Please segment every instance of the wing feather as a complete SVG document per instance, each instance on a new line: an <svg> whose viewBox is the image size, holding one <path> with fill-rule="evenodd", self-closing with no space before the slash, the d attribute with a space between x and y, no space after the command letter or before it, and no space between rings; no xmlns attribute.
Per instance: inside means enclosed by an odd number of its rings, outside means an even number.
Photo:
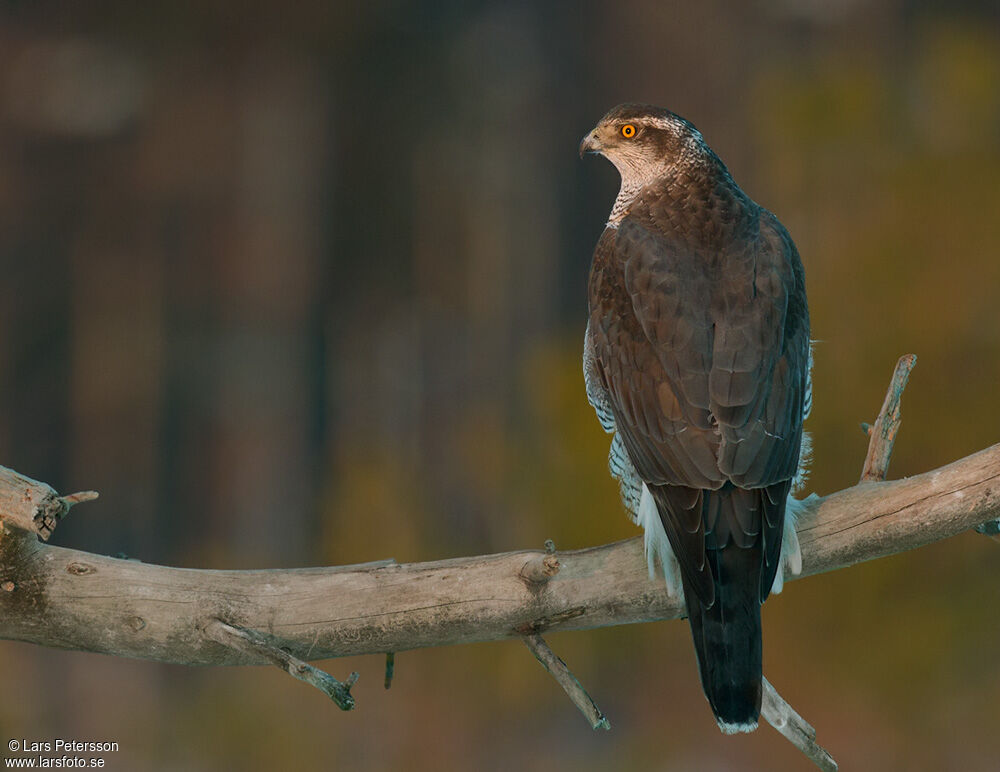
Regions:
<svg viewBox="0 0 1000 772"><path fill-rule="evenodd" d="M762 547L761 598L770 589L780 552L785 498L797 468L807 387L809 344L802 267L793 243L774 216L758 208L723 246L707 250L666 229L655 211L639 206L614 229L606 230L596 250L590 285L591 313L586 344L594 365L588 377L601 395L595 400L612 419L623 449L657 501L666 531L685 578L707 607L714 596L711 570L705 558L706 546ZM727 495L706 494L725 488Z"/></svg>

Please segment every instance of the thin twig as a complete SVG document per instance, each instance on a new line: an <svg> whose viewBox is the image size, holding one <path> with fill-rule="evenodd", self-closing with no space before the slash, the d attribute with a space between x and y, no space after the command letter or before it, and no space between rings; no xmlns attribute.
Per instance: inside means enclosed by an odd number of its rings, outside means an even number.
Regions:
<svg viewBox="0 0 1000 772"><path fill-rule="evenodd" d="M777 692L767 679L763 677L762 682L763 689L761 713L766 720L818 767L826 772L836 772L838 765L829 753L816 742L816 730L798 714Z"/></svg>
<svg viewBox="0 0 1000 772"><path fill-rule="evenodd" d="M99 494L97 491L89 490L87 491L82 491L60 497L62 501L66 504L67 509L77 504L95 500L99 498Z"/></svg>
<svg viewBox="0 0 1000 772"><path fill-rule="evenodd" d="M384 687L388 691L391 687L394 676L395 652L386 652Z"/></svg>
<svg viewBox="0 0 1000 772"><path fill-rule="evenodd" d="M554 653L541 636L536 633L530 633L521 637L525 644L532 652L536 658L555 679L577 707L587 719L593 729L601 729L610 730L610 723L563 661Z"/></svg>
<svg viewBox="0 0 1000 772"><path fill-rule="evenodd" d="M324 692L343 710L352 710L356 705L350 690L359 677L358 673L352 672L346 681L342 683L329 674L299 659L269 642L268 638L260 632L228 624L218 619L213 619L205 626L205 635L213 641L250 655L262 656L284 671Z"/></svg>
<svg viewBox="0 0 1000 772"><path fill-rule="evenodd" d="M862 423L862 428L870 438L869 445L861 476L861 481L882 481L886 478L894 444L901 420L900 413L900 401L911 371L916 362L916 356L912 354L901 356L897 363L880 412L874 424L869 427Z"/></svg>
<svg viewBox="0 0 1000 772"><path fill-rule="evenodd" d="M34 518L35 530L41 539L47 540L53 533L59 521L67 515L71 507L77 504L95 500L99 497L98 492L90 490L62 496L51 497L40 505Z"/></svg>

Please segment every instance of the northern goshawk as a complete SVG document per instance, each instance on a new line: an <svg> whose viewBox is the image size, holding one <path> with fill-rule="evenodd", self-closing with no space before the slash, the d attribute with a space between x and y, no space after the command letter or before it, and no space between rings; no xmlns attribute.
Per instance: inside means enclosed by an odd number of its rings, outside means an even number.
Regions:
<svg viewBox="0 0 1000 772"><path fill-rule="evenodd" d="M602 154L617 166L622 185L594 254L589 283L589 319L585 338L584 367L587 393L604 429L613 434L609 463L633 520L644 527L650 574L661 563L671 595L683 591L705 693L721 729L728 733L756 729L761 705L761 605L771 591L780 591L785 566L797 574L801 561L793 523L797 501L789 496L799 483L808 450L803 424L811 405L810 336L803 267L792 239L777 218L746 195L691 123L663 108L628 103L611 109L583 139L579 151Z"/></svg>

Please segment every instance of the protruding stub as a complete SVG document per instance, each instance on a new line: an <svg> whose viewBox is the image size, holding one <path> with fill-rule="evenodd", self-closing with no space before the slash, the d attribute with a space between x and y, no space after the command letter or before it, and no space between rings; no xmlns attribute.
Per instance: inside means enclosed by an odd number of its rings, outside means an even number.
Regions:
<svg viewBox="0 0 1000 772"><path fill-rule="evenodd" d="M525 580L533 584L544 584L560 570L560 563L555 554L547 553L549 554L537 554L533 556L525 563L520 572L520 576Z"/></svg>
<svg viewBox="0 0 1000 772"><path fill-rule="evenodd" d="M875 422L865 432L869 437L869 445L860 481L882 481L886 478L895 440L901 422L900 409L901 396L906 386L910 373L916 362L916 356L911 353L900 358L897 363L881 409Z"/></svg>
<svg viewBox="0 0 1000 772"><path fill-rule="evenodd" d="M92 491L82 491L60 497L63 502L67 505L67 508L71 507L77 504L95 500L99 498L99 492L90 490Z"/></svg>

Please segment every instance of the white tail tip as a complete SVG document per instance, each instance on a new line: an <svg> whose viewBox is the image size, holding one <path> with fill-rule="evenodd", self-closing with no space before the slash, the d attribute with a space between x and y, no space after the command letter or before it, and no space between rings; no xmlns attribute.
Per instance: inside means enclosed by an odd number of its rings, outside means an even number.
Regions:
<svg viewBox="0 0 1000 772"><path fill-rule="evenodd" d="M758 728L758 722L742 723L729 723L717 719L718 726L723 733L729 735L740 733L750 733L754 731Z"/></svg>

